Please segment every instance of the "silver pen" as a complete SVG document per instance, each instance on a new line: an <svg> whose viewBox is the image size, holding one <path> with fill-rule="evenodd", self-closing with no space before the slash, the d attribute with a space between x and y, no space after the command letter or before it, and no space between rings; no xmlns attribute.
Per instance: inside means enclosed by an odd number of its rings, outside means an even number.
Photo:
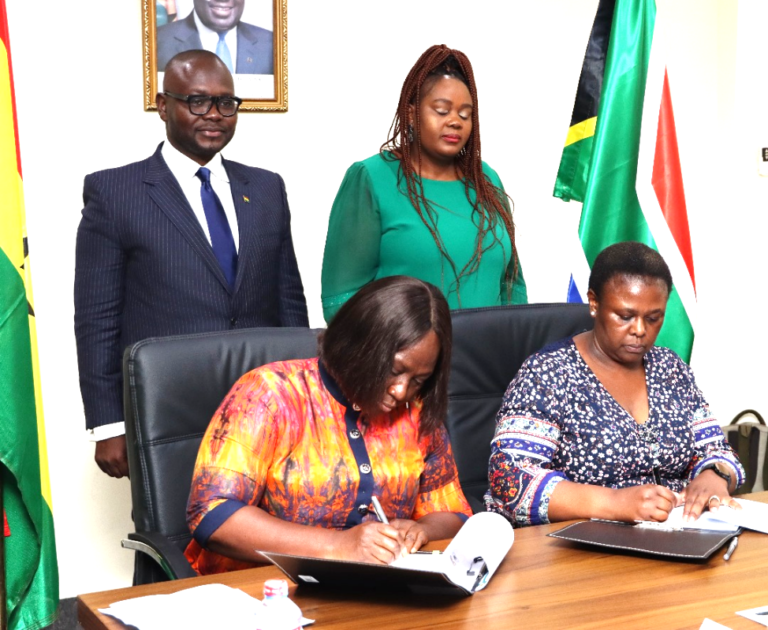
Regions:
<svg viewBox="0 0 768 630"><path fill-rule="evenodd" d="M738 544L739 537L735 536L731 541L726 552L723 557L723 560L726 561L730 560L731 557L737 548Z"/></svg>
<svg viewBox="0 0 768 630"><path fill-rule="evenodd" d="M389 521L378 499L375 495L372 495L371 499L376 515L380 522L388 525Z"/></svg>

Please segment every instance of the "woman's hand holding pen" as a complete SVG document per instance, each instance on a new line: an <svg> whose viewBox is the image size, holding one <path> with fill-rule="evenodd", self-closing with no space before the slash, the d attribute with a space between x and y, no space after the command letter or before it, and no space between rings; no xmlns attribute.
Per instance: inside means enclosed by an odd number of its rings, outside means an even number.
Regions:
<svg viewBox="0 0 768 630"><path fill-rule="evenodd" d="M394 525L371 521L361 524L339 533L339 543L336 547L333 556L339 559L388 564L401 556L405 548L405 542L403 532Z"/></svg>
<svg viewBox="0 0 768 630"><path fill-rule="evenodd" d="M653 521L662 522L666 520L669 514L680 502L680 496L663 486L650 484L615 490L615 499L613 507L616 513L609 518L613 520L619 520L628 522L641 521Z"/></svg>
<svg viewBox="0 0 768 630"><path fill-rule="evenodd" d="M454 536L461 527L462 521L455 514L443 512L434 512L426 515L417 521L409 519L397 519L389 520L377 496L372 496L372 505L375 513L380 522L378 525L387 529L378 529L382 533L390 537L393 530L396 534L399 545L397 550L391 545L394 538L379 543L379 548L374 548L376 559L381 562L390 563L398 557L413 553L430 541L430 536L436 540L450 538ZM381 553L381 545L392 554L392 558L385 552ZM350 532L372 524L368 523L354 528Z"/></svg>

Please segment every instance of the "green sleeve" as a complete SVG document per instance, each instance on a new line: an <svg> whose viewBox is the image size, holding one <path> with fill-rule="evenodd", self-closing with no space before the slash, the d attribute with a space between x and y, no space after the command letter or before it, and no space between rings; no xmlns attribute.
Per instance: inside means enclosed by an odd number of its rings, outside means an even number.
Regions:
<svg viewBox="0 0 768 630"><path fill-rule="evenodd" d="M514 278L512 287L511 298L511 304L527 304L528 300L526 283L524 278L522 266L518 256L517 261L518 261L517 274Z"/></svg>
<svg viewBox="0 0 768 630"><path fill-rule="evenodd" d="M512 281L511 291L508 292L508 286L505 278L502 278L501 289L501 302L503 305L512 304L527 304L528 300L526 283L524 278L522 265L518 256L517 258L517 272ZM489 176L489 180L501 190L505 194L503 185L497 173L485 163L483 163L484 172ZM510 275L514 270L514 265L511 261L508 268ZM504 203L508 204L506 198Z"/></svg>
<svg viewBox="0 0 768 630"><path fill-rule="evenodd" d="M325 321L329 322L341 306L364 285L375 279L379 267L380 257L381 225L379 209L374 196L369 175L364 163L355 163L348 169L334 202L331 211L322 267L322 302Z"/></svg>
<svg viewBox="0 0 768 630"><path fill-rule="evenodd" d="M524 304L528 303L527 289L520 260L517 257L517 273L513 278L509 284L504 276L501 281L501 305ZM514 263L511 261L508 266L508 271L510 275L514 272Z"/></svg>

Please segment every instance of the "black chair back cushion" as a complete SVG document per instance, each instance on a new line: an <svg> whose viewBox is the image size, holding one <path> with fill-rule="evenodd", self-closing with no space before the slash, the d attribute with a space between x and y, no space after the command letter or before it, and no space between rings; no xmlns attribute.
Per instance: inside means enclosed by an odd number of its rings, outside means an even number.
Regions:
<svg viewBox="0 0 768 630"><path fill-rule="evenodd" d="M520 305L456 311L452 313L453 337L452 367L449 388L449 408L446 422L463 490L474 511L483 511L482 497L488 486L488 463L490 455L490 443L495 430L495 419L507 387L526 358L551 342L593 328L587 304L544 304Z"/></svg>
<svg viewBox="0 0 768 630"><path fill-rule="evenodd" d="M246 372L270 362L317 356L317 330L302 328L260 328L236 331L189 335L143 340L127 349L124 356L124 406L134 521L137 532L157 531L173 541L183 550L191 539L186 520L186 508L194 465L202 437L215 411L236 380ZM151 566L155 563L147 559L147 564Z"/></svg>

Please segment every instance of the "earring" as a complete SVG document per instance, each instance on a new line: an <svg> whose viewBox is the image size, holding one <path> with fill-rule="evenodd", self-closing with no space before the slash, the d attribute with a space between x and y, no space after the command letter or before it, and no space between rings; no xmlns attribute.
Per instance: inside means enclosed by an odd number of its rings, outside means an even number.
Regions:
<svg viewBox="0 0 768 630"><path fill-rule="evenodd" d="M413 125L409 123L408 126L407 131L407 135L409 143L413 143L414 141L414 132Z"/></svg>
<svg viewBox="0 0 768 630"><path fill-rule="evenodd" d="M354 411L360 412L359 411L361 410L360 406L354 403L353 403L352 407Z"/></svg>
<svg viewBox="0 0 768 630"><path fill-rule="evenodd" d="M408 411L410 408L409 406L409 402L407 401L406 400L405 406Z"/></svg>
<svg viewBox="0 0 768 630"><path fill-rule="evenodd" d="M596 314L596 310L591 310L590 313L592 317L593 315L593 318Z"/></svg>

